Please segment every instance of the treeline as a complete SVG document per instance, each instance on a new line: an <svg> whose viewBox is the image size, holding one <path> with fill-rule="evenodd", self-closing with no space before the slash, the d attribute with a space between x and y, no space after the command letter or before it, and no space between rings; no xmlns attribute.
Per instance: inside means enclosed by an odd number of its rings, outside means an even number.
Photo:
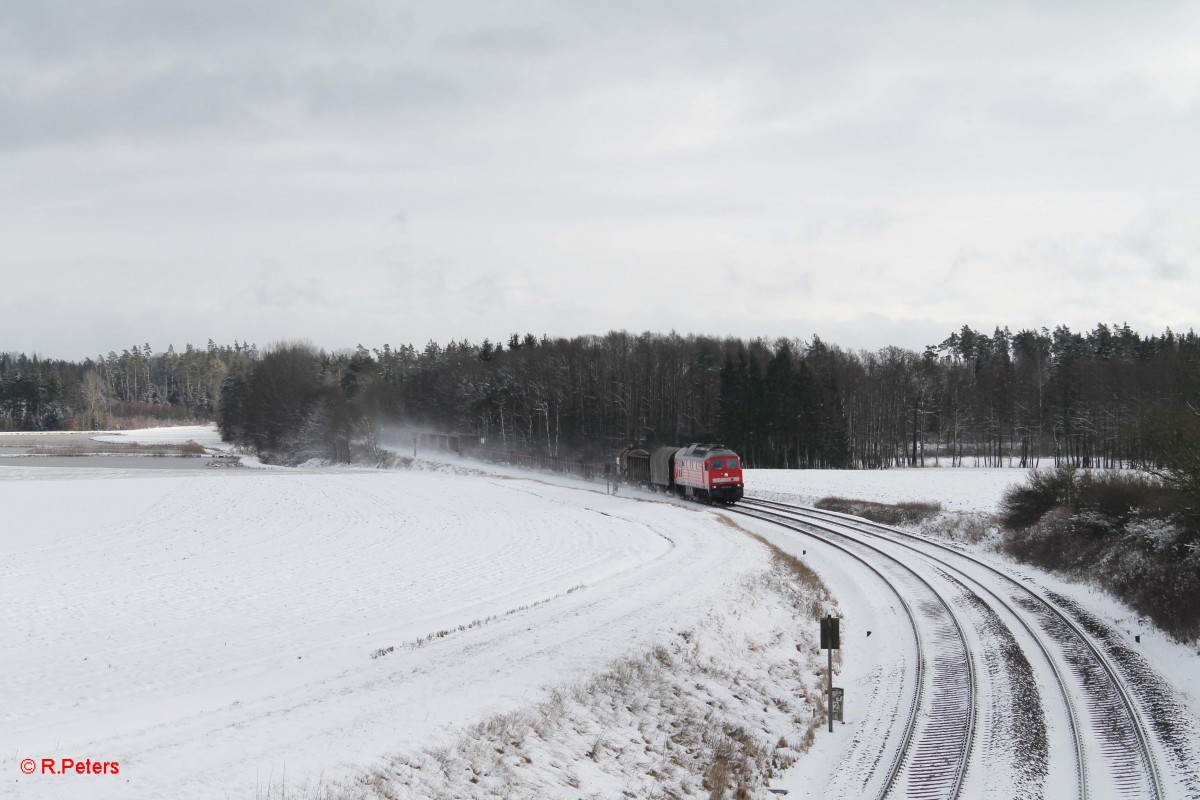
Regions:
<svg viewBox="0 0 1200 800"><path fill-rule="evenodd" d="M781 342L770 348L758 341L742 349L722 373L722 432L727 444L741 448L753 463L776 467L839 465L868 468L929 464L1037 467L1042 459L1082 467L1110 467L1155 463L1173 414L1200 395L1200 338L1195 333L1142 336L1127 326L1100 325L1081 335L1062 325L1052 331L996 329L991 336L966 327L920 353L891 346L877 352L847 352L815 340L806 345Z"/></svg>
<svg viewBox="0 0 1200 800"><path fill-rule="evenodd" d="M628 444L715 437L719 375L724 358L737 342L707 337L618 333L569 339L512 335L505 343L429 342L421 351L409 345L331 354L299 343L277 347L246 369L232 371L224 382L218 422L225 439L255 448L265 456L294 461L315 457L349 460L352 444L359 441L370 458L386 422L421 431L445 431L478 435L491 447L566 457L597 457Z"/></svg>
<svg viewBox="0 0 1200 800"><path fill-rule="evenodd" d="M0 430L17 431L88 430L156 424L211 420L219 402L220 386L231 366L238 363L253 363L259 355L255 345L217 346L211 339L203 350L188 344L181 353L172 346L162 353L154 353L148 344L78 362L40 358L16 353L0 353Z"/></svg>
<svg viewBox="0 0 1200 800"><path fill-rule="evenodd" d="M372 458L385 424L477 435L493 447L565 457L600 456L627 446L719 439L759 467L885 467L934 464L1037 465L1041 459L1079 466L1155 464L1174 415L1200 393L1200 340L1194 333L1142 336L1128 327L1101 325L1084 334L1064 328L984 333L966 327L920 353L893 347L874 352L845 350L817 339L773 341L622 332L565 339L512 334L505 343L456 342L329 353L301 344L284 345L234 366L224 380L218 419L224 437L284 461L318 457L347 461L358 445Z"/></svg>

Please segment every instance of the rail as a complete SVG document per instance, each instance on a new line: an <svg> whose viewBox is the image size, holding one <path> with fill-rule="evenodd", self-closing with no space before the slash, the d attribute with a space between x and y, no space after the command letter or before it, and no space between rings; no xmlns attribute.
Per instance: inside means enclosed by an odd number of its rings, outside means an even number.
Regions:
<svg viewBox="0 0 1200 800"><path fill-rule="evenodd" d="M883 569L862 553L823 536L818 538L862 563L879 577L900 599L915 636L918 657L916 687L901 740L894 753L878 797L884 799L906 786L912 796L957 798L963 784L975 734L975 701L977 686L974 664L963 628L950 604L932 584L911 567L878 547L834 531L829 531L887 563ZM811 535L777 512L752 507L728 509L733 513L763 520L804 535ZM912 603L903 597L897 586L898 582L928 594ZM917 617L922 617L935 635L931 641L922 637ZM941 718L935 725L927 720L940 714ZM947 764L947 754L957 756ZM884 574L884 569L892 570L891 577ZM932 672L925 666L932 663Z"/></svg>

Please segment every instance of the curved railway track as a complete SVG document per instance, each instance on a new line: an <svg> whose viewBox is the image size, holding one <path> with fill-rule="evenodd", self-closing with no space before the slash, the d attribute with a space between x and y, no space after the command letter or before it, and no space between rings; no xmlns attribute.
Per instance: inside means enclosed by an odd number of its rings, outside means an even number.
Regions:
<svg viewBox="0 0 1200 800"><path fill-rule="evenodd" d="M882 777L871 775L861 789L867 792L872 783L880 784L876 790L879 797L895 794L929 798L957 796L963 780L974 733L977 683L965 630L953 608L933 584L914 569L888 556L879 548L866 542L851 541L829 544L867 567L897 596L915 643L912 673L902 681L909 690L908 718L903 724L899 741L889 746L888 768ZM737 512L767 518L744 510Z"/></svg>
<svg viewBox="0 0 1200 800"><path fill-rule="evenodd" d="M1040 592L986 562L945 543L833 512L748 498L733 512L756 518L821 541L863 562L898 594L916 632L919 688L911 700L905 735L887 747L895 748L884 776L870 775L862 790L877 797L957 798L962 794L967 774L984 771L983 758L971 759L977 717L983 714L997 730L985 732L990 742L1004 737L1006 709L977 709L976 673L996 668L996 659L1022 649L1037 661L1026 670L1009 665L999 682L1041 703L1059 702L1067 725L1028 757L1048 762L1051 749L1059 766L1069 756L1075 796L1082 799L1098 796L1166 798L1150 723L1121 671L1080 622ZM960 618L969 618L990 633L965 636ZM1039 694L1035 682L1053 690ZM963 697L970 698L970 709L962 708ZM926 676L923 664L936 665ZM948 619L958 631L951 636Z"/></svg>

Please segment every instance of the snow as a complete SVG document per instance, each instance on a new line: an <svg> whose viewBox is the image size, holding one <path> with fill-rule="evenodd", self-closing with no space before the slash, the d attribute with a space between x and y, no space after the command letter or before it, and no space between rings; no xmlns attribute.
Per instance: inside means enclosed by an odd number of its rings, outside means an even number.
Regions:
<svg viewBox="0 0 1200 800"><path fill-rule="evenodd" d="M432 470L208 470L156 473L86 470L0 468L0 504L6 511L0 570L0 772L9 780L22 758L65 757L120 761L120 776L33 776L17 781L18 797L249 797L286 779L288 786L349 776L398 752L412 751L492 714L531 706L548 686L587 679L615 659L636 656L705 619L729 589L765 568L765 552L711 515L691 508L607 496L594 485L554 485L538 480Z"/></svg>
<svg viewBox="0 0 1200 800"><path fill-rule="evenodd" d="M835 496L889 503L912 501L940 502L945 511L986 515L995 514L1005 488L1024 481L1027 470L1007 468L940 468L869 471L831 470L748 470L746 476L747 496L809 505L822 497ZM1014 573L1032 576L1038 584L1079 602L1117 630L1124 631L1200 718L1200 671L1195 668L1200 649L1174 642L1135 612L1094 586L1069 580L1013 560L985 546L973 546L959 542L968 551ZM835 583L832 587L842 603L852 596L853 587ZM1144 534L1149 537L1162 536L1161 523L1146 524ZM1134 635L1142 636L1140 644L1133 641ZM832 576L837 573L827 570L821 574Z"/></svg>
<svg viewBox="0 0 1200 800"><path fill-rule="evenodd" d="M175 426L108 432L90 437L96 441L110 443L166 444L183 444L194 442L207 448L219 450L230 450L232 446L222 441L219 432L214 424L187 426Z"/></svg>
<svg viewBox="0 0 1200 800"><path fill-rule="evenodd" d="M937 502L947 511L994 513L1005 490L1010 486L1024 481L1028 470L1009 468L927 468L872 470L747 470L744 477L748 494L758 498L811 504L822 498L833 496L887 503L914 502Z"/></svg>
<svg viewBox="0 0 1200 800"><path fill-rule="evenodd" d="M770 786L811 798L830 788L848 797L886 738L912 642L889 591L841 554L744 517L729 518L801 558L829 586L844 623L835 683L846 688L845 722L818 728L806 753L823 654L793 644L816 640L816 622L770 580L770 554L719 514L623 486L620 496L606 496L603 484L448 457L396 470L337 468L210 470L21 467L17 458L0 465L0 665L0 773L16 798L207 797L303 798L379 780L397 798L521 796L554 798L644 796L665 786L682 796L709 796L698 777L739 725L778 768ZM933 501L951 513L991 514L1006 486L1024 479L1023 469L938 469L881 471L746 471L749 495L804 503L832 495L884 502ZM1192 650L1169 641L1101 592L1007 563L1051 590L1075 599L1131 638L1193 711L1200 712L1200 683ZM16 765L29 756L120 761L120 776L22 776ZM100 434L101 441L220 444L212 425ZM998 564L1006 561L981 547L966 548Z"/></svg>
<svg viewBox="0 0 1200 800"><path fill-rule="evenodd" d="M851 783L862 774L863 766L871 764L880 753L888 733L885 726L898 714L903 715L907 709L900 706L908 687L902 684L905 662L910 659L913 646L906 621L891 592L859 564L831 548L812 543L770 524L739 518L739 524L755 531L786 551L802 557L819 574L837 601L841 618L841 647L835 667L834 685L845 688L843 722L835 722L833 735L824 725L818 731L811 751L771 785L789 792L791 798L848 797L868 796ZM820 635L816 622L805 633L814 644ZM842 790L838 793L827 793L832 786Z"/></svg>
<svg viewBox="0 0 1200 800"><path fill-rule="evenodd" d="M774 786L791 790L793 796L817 796L816 787L849 788L847 775L853 776L880 738L868 729L871 719L889 715L877 707L889 700L886 688L894 671L890 665L912 647L898 633L893 611L873 577L822 545L806 544L769 526L752 526L780 546L798 553L807 548L807 558L833 592L846 618L842 642L845 659L840 681L846 688L847 730L818 738L811 757L802 759ZM807 504L828 495L882 502L931 501L964 516L992 514L1005 487L1024 479L1024 470L976 469L911 469L874 472L830 471L750 471L746 479L748 496ZM1118 634L1124 645L1143 657L1166 684L1174 701L1188 711L1192 730L1200 730L1200 670L1196 669L1198 646L1175 643L1132 610L1094 586L1070 581L1005 557L984 544L956 543L956 547L1031 582L1044 595L1051 593L1071 599ZM1180 776L1167 769L1167 796L1189 796ZM1049 718L1051 732L1064 726L1061 719ZM861 714L864 705L875 708L872 714ZM863 629L873 630L872 638L861 637ZM1055 773L1059 766L1051 763L1051 782Z"/></svg>
<svg viewBox="0 0 1200 800"><path fill-rule="evenodd" d="M1190 646L1175 641L1153 625L1150 621L1102 590L1090 584L1072 581L1027 564L1019 563L995 553L989 553L993 562L1007 565L1010 571L1030 578L1034 584L1056 594L1070 598L1122 635L1126 644L1148 660L1155 670L1174 690L1178 699L1187 706L1200 725L1200 642Z"/></svg>
<svg viewBox="0 0 1200 800"><path fill-rule="evenodd" d="M469 728L453 741L399 756L367 779L380 796L415 799L480 797L597 798L622 797L706 797L725 780L732 791L735 776L748 762L765 771L785 769L807 749L812 729L819 724L819 680L813 658L796 655L793 619L805 615L822 596L815 586L793 582L788 571L777 564L775 570L734 585L706 618L638 657L620 660L587 682L557 687L533 707L491 717Z"/></svg>

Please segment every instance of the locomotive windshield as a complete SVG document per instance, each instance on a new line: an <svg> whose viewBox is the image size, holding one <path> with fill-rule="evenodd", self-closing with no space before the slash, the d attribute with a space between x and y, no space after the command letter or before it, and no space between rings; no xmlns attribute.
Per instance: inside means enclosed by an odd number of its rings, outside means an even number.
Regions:
<svg viewBox="0 0 1200 800"><path fill-rule="evenodd" d="M723 469L723 464L722 459L713 459L710 465L710 469L716 470Z"/></svg>

